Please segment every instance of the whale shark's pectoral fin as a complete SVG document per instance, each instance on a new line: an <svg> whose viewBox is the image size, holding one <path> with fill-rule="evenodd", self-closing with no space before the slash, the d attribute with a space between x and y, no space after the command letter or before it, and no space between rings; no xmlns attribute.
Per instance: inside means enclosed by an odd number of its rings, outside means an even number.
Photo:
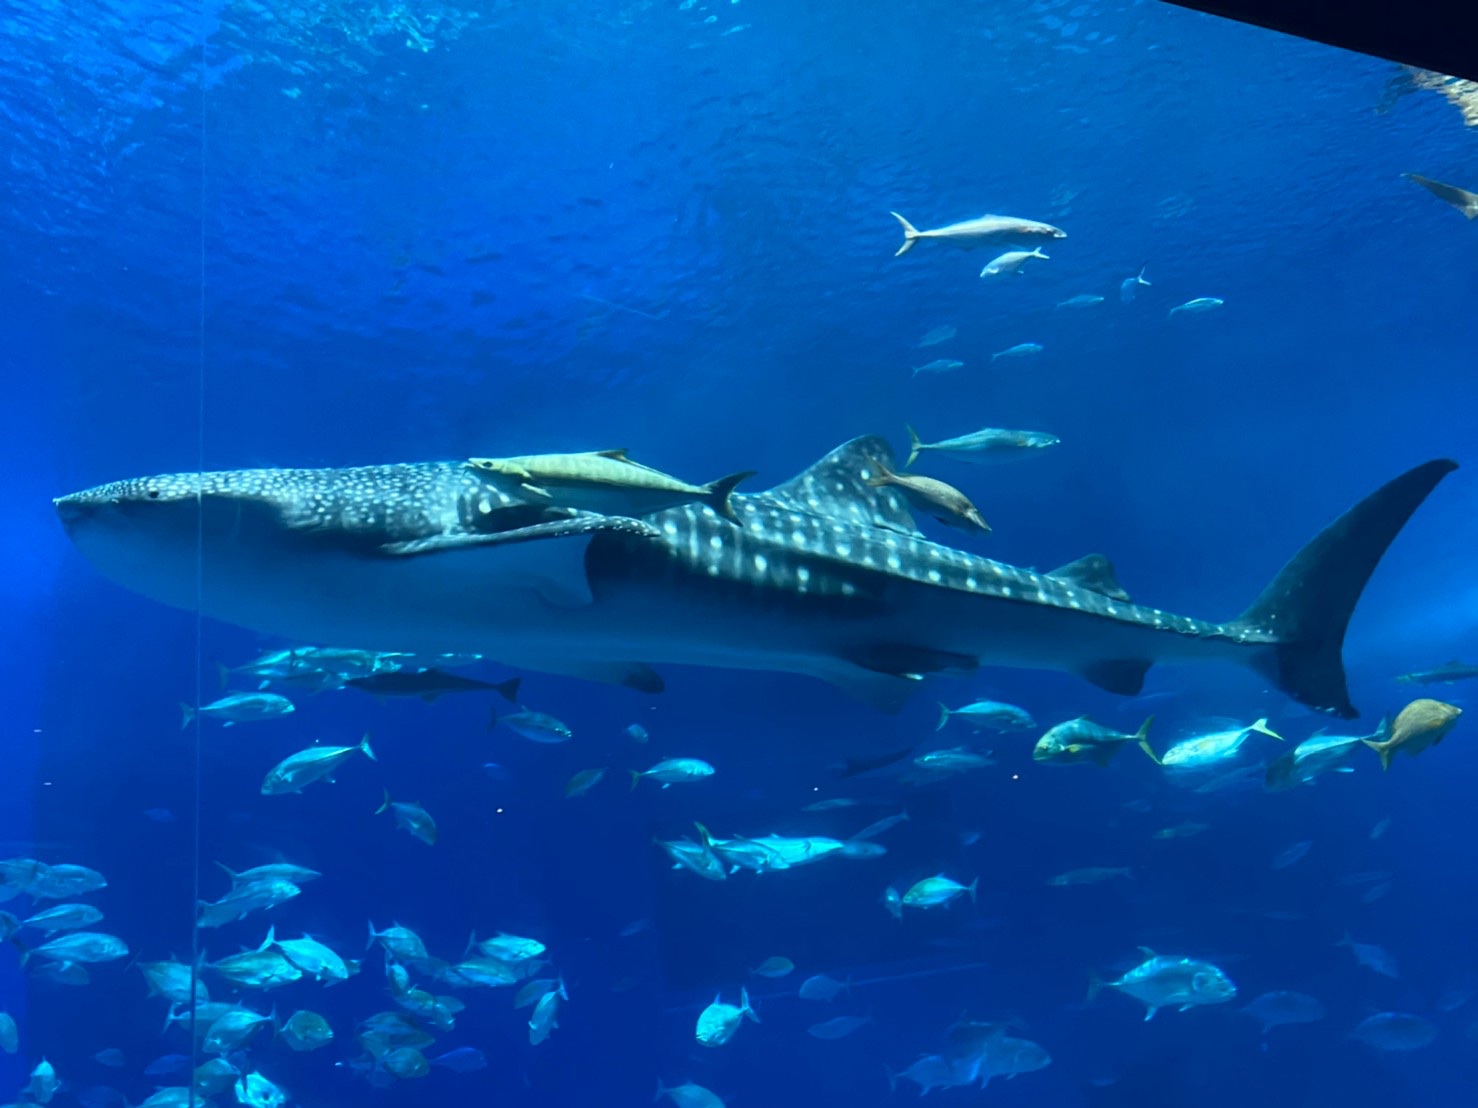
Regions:
<svg viewBox="0 0 1478 1108"><path fill-rule="evenodd" d="M595 534L613 532L654 539L661 534L650 525L633 519L591 515L557 520L501 532L447 532L410 541L383 544L376 549L380 555L393 558L454 555L459 552L480 552L489 557L488 573L506 583L526 586L552 607L581 607L594 603L585 567L586 551Z"/></svg>
<svg viewBox="0 0 1478 1108"><path fill-rule="evenodd" d="M1082 678L1103 690L1120 695L1135 696L1142 692L1145 676L1152 663L1146 660L1131 660L1108 659L1090 663L1077 671Z"/></svg>
<svg viewBox="0 0 1478 1108"><path fill-rule="evenodd" d="M814 673L843 692L885 713L896 714L918 688L918 680L900 676L884 674L839 662L834 666Z"/></svg>
<svg viewBox="0 0 1478 1108"><path fill-rule="evenodd" d="M942 673L972 673L978 669L978 660L972 656L902 644L883 643L857 647L842 653L836 666L828 667L816 674L835 686L883 711L895 714L916 689L923 676Z"/></svg>
<svg viewBox="0 0 1478 1108"><path fill-rule="evenodd" d="M1049 576L1089 590L1121 602L1130 602L1130 596L1117 581L1113 565L1105 555L1090 554L1049 572Z"/></svg>

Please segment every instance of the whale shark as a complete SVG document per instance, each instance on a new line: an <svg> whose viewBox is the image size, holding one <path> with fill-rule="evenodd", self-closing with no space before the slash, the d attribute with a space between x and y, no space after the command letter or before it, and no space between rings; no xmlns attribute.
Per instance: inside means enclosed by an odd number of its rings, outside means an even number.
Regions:
<svg viewBox="0 0 1478 1108"><path fill-rule="evenodd" d="M1242 613L1226 622L1210 622L1135 603L1120 586L1108 558L1094 554L1045 574L930 541L918 531L902 494L871 482L896 462L885 439L867 435L844 444L792 479L765 491L731 496L732 520L695 501L637 519L550 508L484 480L465 462L436 462L321 469L258 469L170 474L115 482L56 499L55 510L76 548L108 578L157 601L294 641L385 651L480 654L517 668L583 677L658 693L664 681L653 667L672 664L807 673L893 711L928 677L1002 666L1070 671L1113 694L1136 695L1154 663L1228 662L1251 667L1300 704L1344 718L1354 718L1341 657L1347 624L1367 580L1403 525L1456 463L1441 459L1418 465L1369 495L1313 538Z"/></svg>

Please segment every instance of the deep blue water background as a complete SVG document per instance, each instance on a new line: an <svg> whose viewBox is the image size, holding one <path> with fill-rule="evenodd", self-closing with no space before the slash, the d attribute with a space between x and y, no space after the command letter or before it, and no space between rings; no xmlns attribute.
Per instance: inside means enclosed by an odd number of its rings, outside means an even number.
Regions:
<svg viewBox="0 0 1478 1108"><path fill-rule="evenodd" d="M851 834L877 812L798 815L835 760L915 742L933 727L933 699L1003 696L1051 723L1085 712L1132 729L1145 712L1064 676L997 671L931 688L892 718L800 677L673 670L662 698L527 674L525 700L570 722L576 741L543 749L488 730L483 699L382 705L348 692L306 700L289 720L220 731L179 732L176 701L215 695L213 661L241 662L271 642L134 597L101 578L65 543L48 498L120 476L206 467L329 465L619 446L694 480L751 467L776 484L855 433L941 437L988 425L1047 429L1064 444L1028 465L975 473L942 461L930 470L967 488L996 530L971 550L1043 568L1101 549L1137 599L1214 619L1237 612L1313 530L1403 467L1440 455L1467 463L1415 518L1375 575L1346 644L1354 698L1368 723L1405 702L1393 675L1455 656L1478 662L1474 436L1478 230L1399 177L1405 171L1478 187L1478 134L1432 92L1373 111L1395 67L1151 4L479 4L461 11L420 0L368 17L340 4L0 3L0 330L8 362L0 425L9 521L1 535L6 753L0 807L5 852L102 868L108 924L143 957L188 956L197 862L202 895L225 891L213 859L241 869L282 852L329 875L272 918L355 949L367 918L412 926L449 957L474 927L540 936L572 988L558 1033L532 1049L505 991L464 994L469 1006L443 1046L480 1045L492 1066L371 1091L345 1072L353 1021L386 1006L377 965L333 992L293 985L276 999L329 1015L340 1042L314 1055L263 1052L257 1064L304 1104L481 1100L526 1105L643 1104L657 1080L698 1080L734 1104L875 1104L889 1095L883 1073L933 1049L958 1014L1018 1016L1055 1064L984 1094L1006 1105L1458 1104L1474 1085L1473 1006L1435 1013L1443 989L1476 984L1471 724L1424 758L1282 794L1188 794L1130 755L1103 773L1032 766L1026 739L996 740L1001 769L912 795L888 857L713 884L670 872L650 842L704 822L719 833ZM153 1086L138 1070L185 1038L158 1039L164 1008L132 968L100 967L86 990L30 984L0 955L0 993L23 1026L20 1056L0 1059L0 1100L44 1053L75 1090L110 1082L138 1102ZM1121 996L1081 1007L1087 970L1123 968L1139 945L1221 958L1246 999L1276 987L1319 995L1329 1018L1260 1041L1254 1023L1222 1007L1142 1022ZM983 257L922 246L901 259L892 208L922 227L998 210L1066 227L1047 264L1002 288L975 279ZM1163 669L1150 675L1161 740L1205 716L1267 717L1293 741L1322 725L1245 673ZM371 727L382 759L295 798L258 796L266 766L312 741L350 741ZM763 1020L717 1052L692 1044L696 1009L777 952L802 971L756 989ZM713 783L627 795L619 779L577 802L559 798L570 773L675 754L706 757L720 768ZM883 885L941 870L981 881L980 906L895 924L877 902ZM821 970L859 982L837 1011L873 1012L877 1024L834 1044L803 1033L831 1012L784 995ZM1442 1034L1422 1053L1379 1056L1344 1035L1382 1008L1429 1014ZM383 780L435 812L443 841L428 849L372 815ZM1079 865L1136 865L1137 882L1054 890L1043 879ZM1347 929L1398 957L1401 980L1374 977L1333 944ZM1338 877L1369 868L1396 871L1394 893L1367 906ZM205 937L213 957L262 938L255 918ZM1046 347L1031 364L988 366L989 354L1026 340ZM1213 316L1166 319L1170 306L1207 294L1228 302ZM937 355L966 361L958 374L912 380L908 368ZM1160 843L1149 832L1188 819L1211 824L1204 836ZM1297 866L1270 872L1272 856L1301 838L1316 844ZM1153 287L1124 305L1116 286L1146 263ZM1085 291L1109 301L1078 316L1051 307ZM88 1060L108 1045L134 1060L120 1075ZM912 344L939 323L960 334L926 353ZM638 749L619 732L636 720L654 736Z"/></svg>

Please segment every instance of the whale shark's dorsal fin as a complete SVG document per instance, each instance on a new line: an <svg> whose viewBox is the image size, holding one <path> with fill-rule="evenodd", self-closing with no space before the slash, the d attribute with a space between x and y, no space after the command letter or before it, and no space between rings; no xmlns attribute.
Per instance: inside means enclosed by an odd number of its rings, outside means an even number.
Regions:
<svg viewBox="0 0 1478 1108"><path fill-rule="evenodd" d="M1122 602L1130 602L1130 597L1117 580L1113 565L1106 556L1094 553L1051 571L1047 575Z"/></svg>
<svg viewBox="0 0 1478 1108"><path fill-rule="evenodd" d="M867 479L880 475L879 464L894 469L897 461L888 443L879 436L862 436L839 446L799 475L761 495L796 511L835 518L840 521L880 527L912 536L920 536L904 496L891 487L870 487Z"/></svg>

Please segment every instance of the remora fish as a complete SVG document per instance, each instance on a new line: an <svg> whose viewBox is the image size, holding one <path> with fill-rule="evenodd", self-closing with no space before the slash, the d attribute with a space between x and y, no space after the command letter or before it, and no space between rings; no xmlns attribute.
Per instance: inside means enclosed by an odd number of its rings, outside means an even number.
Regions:
<svg viewBox="0 0 1478 1108"><path fill-rule="evenodd" d="M943 481L915 474L896 474L879 462L879 474L869 479L870 487L890 486L898 489L913 507L941 523L968 532L989 532L991 528L977 508L964 493Z"/></svg>
<svg viewBox="0 0 1478 1108"><path fill-rule="evenodd" d="M731 498L741 528L691 503L639 520L594 515L505 528L493 506L513 504L461 462L316 470L244 470L131 479L63 497L54 505L74 544L105 574L148 597L294 641L356 643L363 648L437 653L476 652L518 668L604 679L655 692L662 684L647 662L805 673L828 680L884 707L896 708L928 673L972 673L984 664L1073 671L1108 691L1133 696L1154 662L1232 661L1252 667L1298 702L1345 718L1354 717L1340 654L1346 625L1368 578L1402 525L1457 463L1439 459L1411 469L1357 504L1298 553L1245 612L1225 623L1206 622L1111 598L1074 579L1013 567L929 541L914 531L901 495L866 484L893 455L880 437L847 442L796 478L766 492ZM200 556L213 568L197 595L195 565Z"/></svg>
<svg viewBox="0 0 1478 1108"><path fill-rule="evenodd" d="M1030 240L1066 238L1066 232L1043 222L1004 216L988 215L947 225L936 229L919 231L910 222L897 212L890 212L902 227L904 242L894 255L899 256L911 250L921 239L937 239L949 245L971 249L980 246Z"/></svg>
<svg viewBox="0 0 1478 1108"><path fill-rule="evenodd" d="M531 496L558 506L609 515L644 516L695 501L704 503L721 515L736 520L728 499L735 486L755 473L751 470L729 475L704 486L695 486L630 460L623 449L588 453L539 455L496 459L474 458L467 463L483 480L521 496Z"/></svg>

